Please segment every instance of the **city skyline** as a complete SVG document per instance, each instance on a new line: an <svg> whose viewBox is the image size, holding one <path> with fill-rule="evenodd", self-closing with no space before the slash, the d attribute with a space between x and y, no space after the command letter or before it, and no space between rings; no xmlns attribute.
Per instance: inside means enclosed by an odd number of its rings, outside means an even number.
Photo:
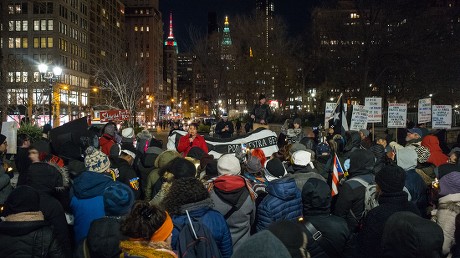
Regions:
<svg viewBox="0 0 460 258"><path fill-rule="evenodd" d="M169 13L173 11L174 17L174 31L180 52L186 52L191 46L189 32L189 28L198 29L202 35L206 34L207 21L208 17L208 12L217 12L218 22L222 27L226 15L232 20L237 15L242 15L249 14L255 10L255 0L203 0L189 1L185 2L180 0L169 0L167 1L160 1L160 10L162 13L164 33L165 37L168 35ZM286 22L288 26L288 33L293 36L305 35L310 24L310 9L320 1L305 1L285 0L281 1L275 0L275 15L281 16Z"/></svg>

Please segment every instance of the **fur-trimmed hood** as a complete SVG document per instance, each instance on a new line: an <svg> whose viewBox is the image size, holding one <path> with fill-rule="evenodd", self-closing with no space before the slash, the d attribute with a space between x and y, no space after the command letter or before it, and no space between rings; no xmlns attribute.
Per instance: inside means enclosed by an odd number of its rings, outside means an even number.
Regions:
<svg viewBox="0 0 460 258"><path fill-rule="evenodd" d="M40 191L51 193L55 191L61 191L69 187L70 180L69 176L68 171L65 167L60 167L53 163L40 162L36 162L31 164L28 169L27 178L26 184Z"/></svg>

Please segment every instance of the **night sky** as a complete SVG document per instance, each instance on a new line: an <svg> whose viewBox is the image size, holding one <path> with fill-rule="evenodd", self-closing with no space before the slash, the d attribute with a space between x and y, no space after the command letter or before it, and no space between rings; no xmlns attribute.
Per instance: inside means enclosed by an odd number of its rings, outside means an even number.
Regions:
<svg viewBox="0 0 460 258"><path fill-rule="evenodd" d="M160 0L160 10L163 15L164 29L166 38L168 34L169 18L169 12L173 11L174 35L178 43L180 52L186 51L190 48L189 29L191 27L199 29L203 36L206 34L208 13L213 11L217 13L218 19L223 22L224 17L228 15L231 23L232 16L239 14L249 14L255 10L255 0ZM310 23L310 15L312 7L320 0L275 0L275 15L278 15L285 19L288 25L289 34L293 36L298 36L305 34Z"/></svg>

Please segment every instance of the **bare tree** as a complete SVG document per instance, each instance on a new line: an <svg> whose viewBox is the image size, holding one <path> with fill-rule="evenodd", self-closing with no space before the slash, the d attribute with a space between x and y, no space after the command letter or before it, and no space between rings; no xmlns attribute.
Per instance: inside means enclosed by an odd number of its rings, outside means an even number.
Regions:
<svg viewBox="0 0 460 258"><path fill-rule="evenodd" d="M95 78L101 84L100 86L102 90L106 90L112 92L116 96L119 103L119 107L130 111L132 115L132 119L131 123L134 124L135 120L135 113L140 101L142 97L142 86L145 82L145 70L142 63L128 61L124 58L120 58L111 62L106 62L95 68Z"/></svg>

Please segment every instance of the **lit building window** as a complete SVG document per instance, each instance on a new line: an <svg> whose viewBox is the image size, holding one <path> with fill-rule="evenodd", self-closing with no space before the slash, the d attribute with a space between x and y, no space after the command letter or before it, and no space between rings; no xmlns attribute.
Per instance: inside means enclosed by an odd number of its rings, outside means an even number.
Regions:
<svg viewBox="0 0 460 258"><path fill-rule="evenodd" d="M14 48L14 38L9 38L8 41L8 47L10 48Z"/></svg>
<svg viewBox="0 0 460 258"><path fill-rule="evenodd" d="M24 37L26 38L22 38L22 48L28 48L28 38Z"/></svg>
<svg viewBox="0 0 460 258"><path fill-rule="evenodd" d="M38 20L34 20L34 31L39 31L40 27L40 21Z"/></svg>
<svg viewBox="0 0 460 258"><path fill-rule="evenodd" d="M15 21L15 30L17 31L21 31L21 21Z"/></svg>
<svg viewBox="0 0 460 258"><path fill-rule="evenodd" d="M48 48L53 48L53 38L51 37L46 38L48 39L47 46L48 44Z"/></svg>
<svg viewBox="0 0 460 258"><path fill-rule="evenodd" d="M149 31L149 26L146 26L146 31Z"/></svg>
<svg viewBox="0 0 460 258"><path fill-rule="evenodd" d="M10 31L14 31L14 21L9 21L8 24L8 30Z"/></svg>
<svg viewBox="0 0 460 258"><path fill-rule="evenodd" d="M24 31L28 31L28 21L27 20L23 20L22 23L22 30Z"/></svg>
<svg viewBox="0 0 460 258"><path fill-rule="evenodd" d="M42 20L44 19L40 20L40 30L45 31L47 28L47 20Z"/></svg>
<svg viewBox="0 0 460 258"><path fill-rule="evenodd" d="M358 19L359 17L360 16L356 13L350 13L350 18L353 19Z"/></svg>
<svg viewBox="0 0 460 258"><path fill-rule="evenodd" d="M52 31L54 26L53 21L54 20L48 20L47 28L48 26L48 31Z"/></svg>
<svg viewBox="0 0 460 258"><path fill-rule="evenodd" d="M81 105L86 106L88 103L88 96L86 92L82 92L81 95Z"/></svg>
<svg viewBox="0 0 460 258"><path fill-rule="evenodd" d="M138 26L135 26L134 29L134 31L138 31Z"/></svg>

